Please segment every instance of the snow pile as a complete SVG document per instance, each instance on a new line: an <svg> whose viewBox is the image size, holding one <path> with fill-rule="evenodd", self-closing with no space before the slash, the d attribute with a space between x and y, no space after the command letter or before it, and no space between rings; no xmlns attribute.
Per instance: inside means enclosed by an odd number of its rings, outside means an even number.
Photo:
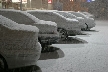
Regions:
<svg viewBox="0 0 108 72"><path fill-rule="evenodd" d="M7 28L8 28L12 30L21 30L26 31L39 32L39 29L37 27L29 25L19 24L7 18L2 16L1 14L0 17L0 24Z"/></svg>

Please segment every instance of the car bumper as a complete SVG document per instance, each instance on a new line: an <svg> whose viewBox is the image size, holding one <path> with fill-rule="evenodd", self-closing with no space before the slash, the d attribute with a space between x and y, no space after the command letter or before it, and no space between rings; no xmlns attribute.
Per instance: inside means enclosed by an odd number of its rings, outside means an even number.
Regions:
<svg viewBox="0 0 108 72"><path fill-rule="evenodd" d="M55 37L51 38L46 38L41 40L42 43L50 45L58 42L59 40L59 38Z"/></svg>
<svg viewBox="0 0 108 72"><path fill-rule="evenodd" d="M60 40L59 33L57 34L39 34L39 36L41 43L43 43L49 45L56 43Z"/></svg>
<svg viewBox="0 0 108 72"><path fill-rule="evenodd" d="M81 34L81 30L69 30L67 31L69 36L81 35L79 34Z"/></svg>
<svg viewBox="0 0 108 72"><path fill-rule="evenodd" d="M16 50L16 52L14 51L16 53L12 54L14 53L11 54L7 53L9 54L5 56L7 57L5 58L7 62L8 66L9 69L21 67L33 65L36 65L37 60L40 58L41 52L41 46L39 42L36 48L38 49L33 49L25 50L27 49L23 50ZM11 53L11 52L10 51L10 53Z"/></svg>

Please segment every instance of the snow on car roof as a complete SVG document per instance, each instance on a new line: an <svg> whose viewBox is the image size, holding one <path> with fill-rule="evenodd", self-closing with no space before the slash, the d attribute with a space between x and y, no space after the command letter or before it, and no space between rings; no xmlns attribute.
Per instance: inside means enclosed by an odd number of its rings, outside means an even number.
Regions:
<svg viewBox="0 0 108 72"><path fill-rule="evenodd" d="M48 12L59 11L57 10L27 10L27 12L36 12L34 11L41 12Z"/></svg>
<svg viewBox="0 0 108 72"><path fill-rule="evenodd" d="M80 12L68 12L74 14L75 16L80 17L87 18L87 16Z"/></svg>
<svg viewBox="0 0 108 72"><path fill-rule="evenodd" d="M63 16L56 12L52 12L59 16L67 20L68 21L77 21L78 23L78 20L74 19L67 18Z"/></svg>
<svg viewBox="0 0 108 72"><path fill-rule="evenodd" d="M59 12L56 10L27 10L29 11L25 11L29 13L30 12L40 12L45 13L43 12L48 13L53 13L64 19L68 21L79 21L75 19L70 19L63 16L56 12Z"/></svg>
<svg viewBox="0 0 108 72"><path fill-rule="evenodd" d="M29 17L27 18L29 18L35 22L34 24L44 24L48 25L57 26L57 24L56 23L51 21L47 21L41 20L30 14L24 11L17 10L11 9L0 9L0 11L8 11L19 12L27 16Z"/></svg>
<svg viewBox="0 0 108 72"><path fill-rule="evenodd" d="M57 11L58 14L59 12L59 14L64 16L68 18L76 18L76 16L68 12L64 11Z"/></svg>
<svg viewBox="0 0 108 72"><path fill-rule="evenodd" d="M57 25L56 23L51 21L47 21L41 20L30 14L24 11L20 12L24 14L27 16L37 23L38 24L45 24L54 26L58 26Z"/></svg>
<svg viewBox="0 0 108 72"><path fill-rule="evenodd" d="M40 20L38 23L39 24L46 24L54 26L58 27L57 26L57 24L55 22L49 21Z"/></svg>
<svg viewBox="0 0 108 72"><path fill-rule="evenodd" d="M75 12L78 13L86 17L89 17L81 12Z"/></svg>
<svg viewBox="0 0 108 72"><path fill-rule="evenodd" d="M67 18L68 22L70 20L71 21L80 22L76 19L73 19Z"/></svg>
<svg viewBox="0 0 108 72"><path fill-rule="evenodd" d="M65 19L65 17L59 14L52 10L28 10L30 11L26 11L30 13L31 12L32 13L33 11L33 13L37 12L42 13L50 13L48 14L53 13L59 16L60 17Z"/></svg>
<svg viewBox="0 0 108 72"><path fill-rule="evenodd" d="M21 30L26 31L39 32L39 29L35 26L28 25L20 24L17 23L1 15L0 16L0 25L1 25L12 30Z"/></svg>

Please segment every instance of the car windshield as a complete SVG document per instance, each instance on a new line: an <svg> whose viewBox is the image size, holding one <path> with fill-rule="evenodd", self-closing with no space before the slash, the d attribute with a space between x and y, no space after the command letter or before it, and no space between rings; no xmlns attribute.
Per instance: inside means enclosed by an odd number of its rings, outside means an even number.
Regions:
<svg viewBox="0 0 108 72"><path fill-rule="evenodd" d="M73 15L65 12L56 12L63 16L67 18L77 18Z"/></svg>
<svg viewBox="0 0 108 72"><path fill-rule="evenodd" d="M80 17L86 18L87 17L79 13L75 12L68 12L74 14L75 16Z"/></svg>
<svg viewBox="0 0 108 72"><path fill-rule="evenodd" d="M0 15L4 16L20 24L29 24L27 25L35 23L35 21L34 21L30 18L23 14L19 12L9 11L0 11Z"/></svg>
<svg viewBox="0 0 108 72"><path fill-rule="evenodd" d="M83 12L83 14L87 15L91 15L91 14L87 12Z"/></svg>

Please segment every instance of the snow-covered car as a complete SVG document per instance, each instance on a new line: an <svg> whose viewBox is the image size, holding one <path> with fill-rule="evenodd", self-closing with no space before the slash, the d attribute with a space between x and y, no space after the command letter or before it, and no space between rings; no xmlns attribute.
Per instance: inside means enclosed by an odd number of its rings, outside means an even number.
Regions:
<svg viewBox="0 0 108 72"><path fill-rule="evenodd" d="M0 12L0 14L16 22L17 23L22 24L31 25L35 26L39 28L39 33L38 37L39 35L38 39L42 46L42 52L44 49L45 45L50 45L59 41L59 34L57 30L57 24L54 22L48 21L40 20L34 16L24 11L14 10L9 10L1 9Z"/></svg>
<svg viewBox="0 0 108 72"><path fill-rule="evenodd" d="M95 16L92 14L88 12L81 12L91 18L94 18L95 20Z"/></svg>
<svg viewBox="0 0 108 72"><path fill-rule="evenodd" d="M79 24L79 21L75 19L72 19L66 18L55 11L51 10L53 11L49 10L28 10L27 12L33 15L42 20L48 21L52 21L57 23L58 31L60 33L61 37L67 38L69 35L74 35L81 34L81 29L78 24Z"/></svg>
<svg viewBox="0 0 108 72"><path fill-rule="evenodd" d="M38 35L39 29L35 26L26 25L22 24L19 24L7 18L2 16L1 14L0 16L0 72L4 72L9 69L14 68L21 67L25 66L36 65L37 60L40 58L41 52L41 45L38 41Z"/></svg>
<svg viewBox="0 0 108 72"><path fill-rule="evenodd" d="M89 17L84 14L80 12L68 12L70 13L75 15L75 16L84 18L86 27L86 28L82 30L89 30L94 27L95 27L96 24L94 19Z"/></svg>
<svg viewBox="0 0 108 72"><path fill-rule="evenodd" d="M81 28L81 30L85 28L86 28L86 27L85 23L84 18L80 17L78 17L72 14L65 11L58 11L56 12L63 16L67 18L73 19L77 19L79 21L79 25Z"/></svg>

